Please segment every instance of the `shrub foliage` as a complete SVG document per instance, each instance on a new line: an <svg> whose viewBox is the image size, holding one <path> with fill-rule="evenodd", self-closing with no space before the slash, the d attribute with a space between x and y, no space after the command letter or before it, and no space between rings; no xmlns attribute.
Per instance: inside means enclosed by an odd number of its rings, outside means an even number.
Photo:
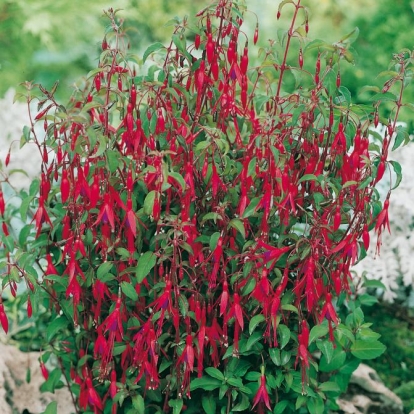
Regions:
<svg viewBox="0 0 414 414"><path fill-rule="evenodd" d="M343 391L359 360L378 356L385 349L364 319L359 304L370 297L356 298L349 271L369 247L369 230L374 228L379 235L388 225L389 194L382 203L374 187L386 172L394 171L392 186L401 180L400 165L387 159L390 146L399 147L406 137L396 126L404 89L411 76L411 55L407 50L396 56L382 92L372 97L373 106L353 105L349 91L341 82L340 66L353 59L349 47L357 34L356 30L333 45L307 39L307 11L298 1L282 1L278 13L292 13L291 26L259 52L260 66L249 66L249 48L258 41L258 25L250 39L241 27L247 11L242 1L221 0L199 12L197 26L178 20L169 45L152 44L140 59L128 53L128 40L114 11L108 10L110 25L102 44L98 67L89 73L84 89L76 91L67 107L54 99L54 91L26 82L28 104L38 100L38 111L23 132L21 145L34 145L42 153L42 172L27 192L20 192L21 204L6 209L1 197L3 287L15 292L22 279L28 288L23 297L29 314L47 309L51 318L45 333L46 352L40 364L46 379L45 390L68 385L78 412L110 413L249 412L324 412L326 399L335 409L334 397ZM380 104L386 101L395 105L384 136L370 143L370 126L378 124ZM45 364L52 353L59 363L50 373ZM17 234L10 219L19 217L23 225ZM9 322L1 304L0 318L5 331ZM347 309L349 316L340 318L340 309ZM44 138L39 132L38 124L44 127Z"/></svg>

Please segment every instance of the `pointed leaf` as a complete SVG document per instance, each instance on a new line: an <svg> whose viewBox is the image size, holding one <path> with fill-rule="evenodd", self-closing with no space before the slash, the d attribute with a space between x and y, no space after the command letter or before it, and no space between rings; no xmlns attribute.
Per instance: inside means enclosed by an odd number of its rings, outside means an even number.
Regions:
<svg viewBox="0 0 414 414"><path fill-rule="evenodd" d="M137 301L138 299L138 295L136 291L133 286L129 283L125 281L124 281L122 282L121 283L121 289L124 294L129 298L134 301Z"/></svg>
<svg viewBox="0 0 414 414"><path fill-rule="evenodd" d="M208 394L210 395L203 395L202 398L202 406L206 414L215 414L216 412L216 402L212 394Z"/></svg>
<svg viewBox="0 0 414 414"><path fill-rule="evenodd" d="M316 325L311 329L309 337L309 343L311 343L318 338L325 336L329 331L329 329L327 323L323 323L319 325Z"/></svg>
<svg viewBox="0 0 414 414"><path fill-rule="evenodd" d="M164 46L162 43L158 42L155 43L148 47L144 53L143 58L143 63L145 63L145 62L149 56L151 54L165 47Z"/></svg>
<svg viewBox="0 0 414 414"><path fill-rule="evenodd" d="M45 410L42 414L57 414L57 402L55 401L53 401L49 403Z"/></svg>
<svg viewBox="0 0 414 414"><path fill-rule="evenodd" d="M289 328L285 325L282 325L282 324L278 326L277 331L277 332L279 336L279 345L280 349L282 349L286 346L290 339L291 335Z"/></svg>
<svg viewBox="0 0 414 414"><path fill-rule="evenodd" d="M237 218L233 219L229 222L229 226L230 226L236 229L242 236L244 240L246 238L245 229L243 222L239 219L235 219Z"/></svg>
<svg viewBox="0 0 414 414"><path fill-rule="evenodd" d="M378 340L356 340L351 347L351 353L356 357L360 359L374 359L383 354L387 347Z"/></svg>
<svg viewBox="0 0 414 414"><path fill-rule="evenodd" d="M157 259L156 255L152 252L146 252L139 258L138 263L136 269L136 275L138 283L142 283L144 279L150 272L155 265Z"/></svg>
<svg viewBox="0 0 414 414"><path fill-rule="evenodd" d="M259 323L260 323L265 320L265 318L262 314L258 314L251 318L250 322L249 323L249 334L252 335L252 334Z"/></svg>
<svg viewBox="0 0 414 414"><path fill-rule="evenodd" d="M221 371L216 368L212 367L207 367L205 370L206 373L212 377L222 381L225 379L224 375Z"/></svg>

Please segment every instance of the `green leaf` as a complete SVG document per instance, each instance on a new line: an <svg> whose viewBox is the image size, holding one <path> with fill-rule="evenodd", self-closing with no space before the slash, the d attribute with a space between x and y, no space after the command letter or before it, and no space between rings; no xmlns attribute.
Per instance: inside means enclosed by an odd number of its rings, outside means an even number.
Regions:
<svg viewBox="0 0 414 414"><path fill-rule="evenodd" d="M323 414L325 410L325 405L323 399L319 397L315 397L317 398L309 398L307 401L307 407L309 411L310 414Z"/></svg>
<svg viewBox="0 0 414 414"><path fill-rule="evenodd" d="M279 4L278 11L279 12L281 12L283 7L287 4L294 4L293 0L284 0Z"/></svg>
<svg viewBox="0 0 414 414"><path fill-rule="evenodd" d="M186 40L184 34L179 34L177 33L172 36L172 39L174 43L177 47L179 51L184 52L186 52Z"/></svg>
<svg viewBox="0 0 414 414"><path fill-rule="evenodd" d="M30 141L30 134L31 130L28 126L24 126L23 129L23 135L22 135L20 144L20 148L22 148L24 144Z"/></svg>
<svg viewBox="0 0 414 414"><path fill-rule="evenodd" d="M207 367L205 370L206 373L212 377L222 381L224 381L225 378L223 373L219 370L217 368L211 367Z"/></svg>
<svg viewBox="0 0 414 414"><path fill-rule="evenodd" d="M13 252L14 248L14 239L12 235L7 235L9 236L2 235L2 240L5 246L9 252Z"/></svg>
<svg viewBox="0 0 414 414"><path fill-rule="evenodd" d="M340 391L340 389L337 383L332 381L328 381L321 384L319 384L319 389L324 392L335 392L339 393Z"/></svg>
<svg viewBox="0 0 414 414"><path fill-rule="evenodd" d="M185 317L189 314L188 313L189 306L187 298L183 295L179 295L178 297L178 301L180 312L183 317Z"/></svg>
<svg viewBox="0 0 414 414"><path fill-rule="evenodd" d="M290 339L291 335L289 328L285 325L282 325L282 324L277 327L277 332L279 336L279 345L280 349L282 349L286 346Z"/></svg>
<svg viewBox="0 0 414 414"><path fill-rule="evenodd" d="M323 84L327 90L329 96L333 96L335 94L336 88L337 90L336 83L337 75L334 70L330 69L329 69L325 76L323 80Z"/></svg>
<svg viewBox="0 0 414 414"><path fill-rule="evenodd" d="M132 396L132 402L133 406L136 411L136 414L145 414L145 405L144 398L139 394L135 394L137 395Z"/></svg>
<svg viewBox="0 0 414 414"><path fill-rule="evenodd" d="M155 43L148 47L144 53L143 58L143 63L145 63L145 62L149 56L151 54L165 47L164 46L162 43L158 42Z"/></svg>
<svg viewBox="0 0 414 414"><path fill-rule="evenodd" d="M219 400L223 399L225 395L229 388L230 387L226 384L224 384L220 386L219 393Z"/></svg>
<svg viewBox="0 0 414 414"><path fill-rule="evenodd" d="M216 232L211 235L209 243L210 251L213 252L217 246L218 241L220 237L220 232Z"/></svg>
<svg viewBox="0 0 414 414"><path fill-rule="evenodd" d="M56 335L59 331L64 329L68 326L69 322L67 318L63 316L59 316L54 320L50 323L48 325L46 330L47 342L52 342Z"/></svg>
<svg viewBox="0 0 414 414"><path fill-rule="evenodd" d="M246 218L249 217L255 213L257 207L261 200L261 197L258 197L251 199L249 204L243 213L242 218Z"/></svg>
<svg viewBox="0 0 414 414"><path fill-rule="evenodd" d="M358 296L358 299L361 305L367 306L371 306L377 303L378 303L378 299L374 296L367 294L362 294Z"/></svg>
<svg viewBox="0 0 414 414"><path fill-rule="evenodd" d="M138 283L141 283L155 265L157 259L156 255L152 252L148 251L149 252L146 252L139 258L138 263L136 269L136 275Z"/></svg>
<svg viewBox="0 0 414 414"><path fill-rule="evenodd" d="M281 362L280 349L276 348L273 348L269 349L269 355L272 361L276 366L280 366L281 364Z"/></svg>
<svg viewBox="0 0 414 414"><path fill-rule="evenodd" d="M151 190L146 196L144 202L143 208L146 215L151 216L153 211L154 203L157 193L155 190Z"/></svg>
<svg viewBox="0 0 414 414"><path fill-rule="evenodd" d="M409 135L407 131L407 130L400 126L397 129L392 150L393 151L400 147L402 143L408 143L409 141Z"/></svg>
<svg viewBox="0 0 414 414"><path fill-rule="evenodd" d="M286 311L290 311L295 313L297 314L299 313L298 308L293 305L292 305L288 303L284 304L282 304L281 309Z"/></svg>
<svg viewBox="0 0 414 414"><path fill-rule="evenodd" d="M46 410L41 414L57 414L57 401L53 401L51 402L50 402L46 408Z"/></svg>
<svg viewBox="0 0 414 414"><path fill-rule="evenodd" d="M234 406L232 407L231 412L239 412L247 410L249 408L250 404L248 396L244 394L239 394L241 397L241 401Z"/></svg>
<svg viewBox="0 0 414 414"><path fill-rule="evenodd" d="M116 171L119 165L119 152L117 151L111 150L107 150L106 152L106 156L107 158L109 171L113 173L114 172Z"/></svg>
<svg viewBox="0 0 414 414"><path fill-rule="evenodd" d="M32 201L34 197L32 196L28 196L22 200L20 207L20 215L23 222L26 222L27 218L27 212Z"/></svg>
<svg viewBox="0 0 414 414"><path fill-rule="evenodd" d="M41 392L50 392L54 393L55 390L58 386L63 384L61 380L62 374L61 370L58 368L54 368L49 374L47 381L41 384L40 389Z"/></svg>
<svg viewBox="0 0 414 414"><path fill-rule="evenodd" d="M315 340L326 335L329 331L328 325L327 323L323 323L319 325L316 325L311 329L309 337L309 343L311 343Z"/></svg>
<svg viewBox="0 0 414 414"><path fill-rule="evenodd" d="M344 97L348 107L351 103L351 93L348 88L344 87L346 86L341 86L338 88L338 92Z"/></svg>
<svg viewBox="0 0 414 414"><path fill-rule="evenodd" d="M361 184L359 185L358 190L364 189L365 188L373 181L373 177L372 176L368 176L367 178L363 180Z"/></svg>
<svg viewBox="0 0 414 414"><path fill-rule="evenodd" d="M306 174L302 176L298 181L298 183L300 183L306 181L316 181L317 179L317 177L313 174Z"/></svg>
<svg viewBox="0 0 414 414"><path fill-rule="evenodd" d="M183 406L183 401L184 400L180 399L169 400L168 404L172 409L173 407L173 414L180 414L182 410Z"/></svg>
<svg viewBox="0 0 414 414"><path fill-rule="evenodd" d="M40 180L36 178L37 179L34 179L30 185L29 190L29 195L34 197L35 196L38 194L40 187Z"/></svg>
<svg viewBox="0 0 414 414"><path fill-rule="evenodd" d="M247 177L248 176L253 177L255 175L256 167L256 157L253 157L250 161L248 167Z"/></svg>
<svg viewBox="0 0 414 414"><path fill-rule="evenodd" d="M345 43L350 44L352 43L358 38L359 34L359 28L357 27L355 27L351 32L343 37L340 41L340 43Z"/></svg>
<svg viewBox="0 0 414 414"><path fill-rule="evenodd" d="M251 371L247 373L244 378L246 379L244 380L256 382L260 379L261 375L261 372Z"/></svg>
<svg viewBox="0 0 414 414"><path fill-rule="evenodd" d="M235 218L236 219L232 219L229 223L229 227L230 226L236 229L242 236L244 240L246 238L245 229L243 222L239 219Z"/></svg>
<svg viewBox="0 0 414 414"><path fill-rule="evenodd" d="M200 378L196 378L191 381L190 386L190 390L192 391L198 389L202 389L206 391L212 391L220 387L222 383L223 382L215 378L209 377L202 377Z"/></svg>
<svg viewBox="0 0 414 414"><path fill-rule="evenodd" d="M217 219L222 220L222 216L219 213L215 212L210 212L206 214L202 217L201 223L203 224L205 221L209 220L213 220L215 224Z"/></svg>
<svg viewBox="0 0 414 414"><path fill-rule="evenodd" d="M203 395L202 398L202 406L206 414L215 414L216 412L216 403L215 399L212 394L207 394L209 395Z"/></svg>
<svg viewBox="0 0 414 414"><path fill-rule="evenodd" d="M370 101L376 102L381 101L391 101L396 102L398 98L397 97L396 95L390 92L385 92L387 93L380 93L376 94L370 98Z"/></svg>
<svg viewBox="0 0 414 414"><path fill-rule="evenodd" d="M32 229L32 225L30 224L23 226L19 234L19 244L20 246L24 246L28 240L27 240Z"/></svg>
<svg viewBox="0 0 414 414"><path fill-rule="evenodd" d="M108 261L103 263L98 267L97 274L97 278L100 280L102 280L106 274L108 274L113 265L113 263Z"/></svg>
<svg viewBox="0 0 414 414"><path fill-rule="evenodd" d="M122 282L121 283L121 289L124 294L129 298L134 301L137 301L138 299L138 295L136 291L133 286L129 283L125 281L124 281Z"/></svg>
<svg viewBox="0 0 414 414"><path fill-rule="evenodd" d="M357 358L366 360L367 359L374 359L383 354L387 347L378 340L356 340L351 347L351 353Z"/></svg>
<svg viewBox="0 0 414 414"><path fill-rule="evenodd" d="M325 355L322 355L319 366L319 370L322 372L329 372L337 370L342 367L346 359L346 354L342 349L338 348L336 348L329 364Z"/></svg>
<svg viewBox="0 0 414 414"><path fill-rule="evenodd" d="M323 51L329 51L333 52L335 51L335 47L333 45L326 42L320 39L315 39L307 44L305 47L304 52L306 53L307 51L315 49L319 49Z"/></svg>
<svg viewBox="0 0 414 414"><path fill-rule="evenodd" d="M282 350L281 355L281 361L280 361L282 366L286 365L289 361L291 357L291 352L289 351Z"/></svg>
<svg viewBox="0 0 414 414"><path fill-rule="evenodd" d="M169 172L168 175L172 177L181 187L181 188L183 191L185 190L187 186L184 179L181 175L181 174L174 172Z"/></svg>
<svg viewBox="0 0 414 414"><path fill-rule="evenodd" d="M237 388L243 387L243 383L241 379L239 378L232 378L234 377L227 379L227 383L231 386Z"/></svg>
<svg viewBox="0 0 414 414"><path fill-rule="evenodd" d="M246 346L246 351L249 351L253 346L255 344L263 338L263 333L261 332L255 332L248 338Z"/></svg>
<svg viewBox="0 0 414 414"><path fill-rule="evenodd" d="M334 350L334 348L332 342L328 340L323 340L325 341L319 341L316 343L317 347L322 353L326 358L327 363L329 364L331 361L333 356Z"/></svg>
<svg viewBox="0 0 414 414"><path fill-rule="evenodd" d="M275 405L273 412L273 414L280 414L284 413L285 410L289 403L290 402L286 399L285 399L283 400L282 400Z"/></svg>
<svg viewBox="0 0 414 414"><path fill-rule="evenodd" d="M365 280L363 284L364 287L367 288L376 288L385 290L386 288L384 284L381 281L377 280Z"/></svg>
<svg viewBox="0 0 414 414"><path fill-rule="evenodd" d="M251 335L254 331L258 324L264 321L265 319L265 318L262 314L258 314L251 318L250 322L249 323L249 334Z"/></svg>

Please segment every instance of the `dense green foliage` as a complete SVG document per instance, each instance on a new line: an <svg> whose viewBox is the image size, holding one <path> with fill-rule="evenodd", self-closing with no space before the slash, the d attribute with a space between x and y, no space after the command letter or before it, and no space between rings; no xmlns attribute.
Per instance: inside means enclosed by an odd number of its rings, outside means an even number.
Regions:
<svg viewBox="0 0 414 414"><path fill-rule="evenodd" d="M67 99L72 85L94 66L105 19L97 19L110 5L122 9L126 27L130 27L129 34L134 53L142 52L146 44L166 40L171 30L167 24L173 16L192 16L205 5L202 0L192 1L178 0L174 1L160 0L153 2L142 0L120 0L114 5L109 1L91 0L86 3L79 0L59 4L51 0L38 0L34 2L0 0L0 60L1 70L0 97L10 87L16 88L19 83L28 80L35 80L50 88L57 79L64 87L58 89L58 96ZM357 66L354 70L344 65L343 82L348 85L354 101L368 101L369 93L359 94L363 85L382 85L384 78L377 78L379 68L386 70L393 53L412 46L411 28L414 22L414 15L411 0L390 1L386 0L375 1L369 0L340 2L332 0L321 1L317 12L312 9L312 1L303 2L311 8L310 19L311 34L313 38L323 38L333 43L357 26L361 31L354 45ZM263 0L251 6L253 11L259 15L262 30L272 33L272 17L276 14L277 2ZM406 91L406 100L413 102L414 98L412 91ZM411 113L405 109L403 115L404 121L409 122ZM267 38L262 38L258 41L264 47L267 43ZM250 26L254 29L254 17L250 14Z"/></svg>

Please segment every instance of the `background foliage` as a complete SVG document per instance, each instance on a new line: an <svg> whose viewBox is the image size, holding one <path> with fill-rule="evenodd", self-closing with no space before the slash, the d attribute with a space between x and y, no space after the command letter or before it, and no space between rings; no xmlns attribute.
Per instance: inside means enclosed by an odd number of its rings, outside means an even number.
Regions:
<svg viewBox="0 0 414 414"><path fill-rule="evenodd" d="M70 2L47 0L26 1L22 0L0 0L0 58L1 70L0 97L10 88L26 80L35 80L49 88L57 78L64 86L58 89L59 96L66 99L72 84L94 67L105 20L95 18L111 6L123 9L122 14L126 20L125 26L132 28L129 33L133 50L142 52L146 44L167 40L171 27L163 25L174 16L192 16L206 4L201 0L177 0L173 2L166 0L119 0L115 3L110 1L94 0L86 2L75 0ZM386 68L394 52L404 48L412 48L412 26L414 22L412 0L399 0L390 2L386 0L319 0L317 11L311 8L310 23L310 37L322 38L332 42L338 41L343 34L348 33L357 25L361 31L354 45L357 69L343 65L343 83L349 85L353 97L363 101L370 96L366 92L358 96L363 85L380 85L384 78L377 78L379 68ZM272 26L278 3L271 0L249 2L249 9L257 14L264 33L271 33L278 29ZM406 101L414 101L413 91L406 91ZM250 26L253 31L256 19L252 14ZM402 120L409 121L410 113L405 111ZM267 45L267 37L258 40L263 45ZM310 7L312 2L308 0L303 3Z"/></svg>

